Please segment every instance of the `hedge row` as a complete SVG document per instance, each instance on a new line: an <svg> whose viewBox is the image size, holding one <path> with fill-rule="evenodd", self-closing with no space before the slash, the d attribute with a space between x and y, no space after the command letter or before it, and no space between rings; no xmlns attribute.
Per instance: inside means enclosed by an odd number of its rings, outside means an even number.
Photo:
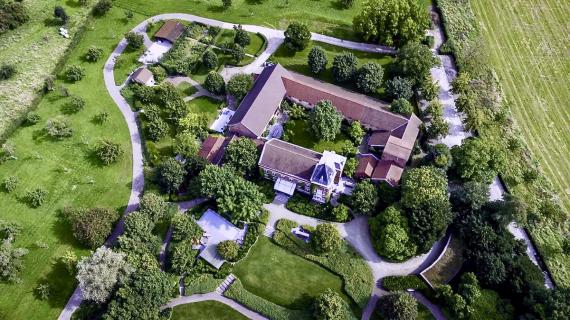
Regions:
<svg viewBox="0 0 570 320"><path fill-rule="evenodd" d="M362 308L366 306L374 283L371 271L366 263L354 250L344 243L342 249L335 253L324 255L315 255L311 246L298 238L291 234L290 229L297 226L295 222L283 219L277 222L276 227L276 231L273 237L274 242L286 249L306 259L314 262L320 265L343 278L344 291Z"/></svg>
<svg viewBox="0 0 570 320"><path fill-rule="evenodd" d="M185 286L185 290L184 294L187 296L194 294L202 294L212 292L222 283L224 279L220 279L214 278L213 274L201 274L192 278L187 276L184 280Z"/></svg>
<svg viewBox="0 0 570 320"><path fill-rule="evenodd" d="M425 290L429 289L428 285L419 277L415 275L410 275L406 276L388 276L382 279L382 287L388 291L400 291L408 289L421 290Z"/></svg>
<svg viewBox="0 0 570 320"><path fill-rule="evenodd" d="M224 294L226 297L230 298L247 307L273 320L307 320L312 319L311 314L306 311L288 309L271 302L251 293L244 288L239 279L236 279L230 287Z"/></svg>

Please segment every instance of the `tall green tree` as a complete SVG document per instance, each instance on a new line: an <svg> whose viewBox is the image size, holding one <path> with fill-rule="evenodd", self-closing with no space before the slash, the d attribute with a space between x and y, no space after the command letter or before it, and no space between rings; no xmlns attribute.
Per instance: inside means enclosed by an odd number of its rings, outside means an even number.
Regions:
<svg viewBox="0 0 570 320"><path fill-rule="evenodd" d="M356 85L358 89L365 93L372 93L377 91L381 87L383 80L383 70L382 66L377 63L371 62L363 64L357 72L356 77Z"/></svg>
<svg viewBox="0 0 570 320"><path fill-rule="evenodd" d="M415 87L419 88L425 83L425 79L430 77L430 69L440 64L439 60L431 51L428 47L418 42L414 41L406 44L400 48L395 62L399 73L404 77L410 79Z"/></svg>
<svg viewBox="0 0 570 320"><path fill-rule="evenodd" d="M227 84L226 89L228 93L235 97L238 102L242 100L253 86L253 79L251 75L245 74L236 74L229 80Z"/></svg>
<svg viewBox="0 0 570 320"><path fill-rule="evenodd" d="M418 316L418 308L417 301L407 293L395 293L382 297L378 304L380 312L384 319L389 320L415 320Z"/></svg>
<svg viewBox="0 0 570 320"><path fill-rule="evenodd" d="M295 51L301 51L305 49L308 45L311 38L311 34L307 25L299 22L291 22L287 28L284 33L285 37L285 44L290 50Z"/></svg>
<svg viewBox="0 0 570 320"><path fill-rule="evenodd" d="M316 298L313 305L313 313L314 319L319 320L350 320L355 319L351 311L349 306L338 293L335 292L330 289L328 289Z"/></svg>
<svg viewBox="0 0 570 320"><path fill-rule="evenodd" d="M317 138L329 141L334 140L336 136L340 131L341 128L342 116L335 108L329 100L322 100L313 107L310 113L310 121L311 127Z"/></svg>
<svg viewBox="0 0 570 320"><path fill-rule="evenodd" d="M311 48L311 49L308 55L308 66L312 73L318 74L325 70L328 63L328 59L327 59L325 51L319 46L315 46Z"/></svg>
<svg viewBox="0 0 570 320"><path fill-rule="evenodd" d="M499 146L498 142L483 138L476 137L463 140L463 145L453 147L451 151L454 161L454 168L460 178L466 181L472 181L483 182L489 184L498 173L503 170L506 164L506 156L504 150Z"/></svg>
<svg viewBox="0 0 570 320"><path fill-rule="evenodd" d="M378 193L376 187L368 180L363 180L362 182L358 183L354 189L353 193L350 200L352 208L357 212L361 214L370 215L374 212L378 203Z"/></svg>
<svg viewBox="0 0 570 320"><path fill-rule="evenodd" d="M363 5L360 11L353 19L353 28L356 33L360 35L364 40L392 46L400 46L410 41L419 40L424 37L426 29L429 27L429 18L427 10L417 0L368 0Z"/></svg>
<svg viewBox="0 0 570 320"><path fill-rule="evenodd" d="M355 77L357 71L358 61L357 57L351 52L344 52L334 57L331 71L333 76L333 79L337 82L347 82L351 80Z"/></svg>
<svg viewBox="0 0 570 320"><path fill-rule="evenodd" d="M182 164L173 158L169 158L159 165L158 170L158 181L163 190L170 195L175 192L179 189L184 179L186 172Z"/></svg>
<svg viewBox="0 0 570 320"><path fill-rule="evenodd" d="M226 150L224 154L224 164L230 166L237 172L241 174L248 174L252 172L255 168L257 164L258 158L258 153L256 144L249 138L242 137L235 140L231 141Z"/></svg>

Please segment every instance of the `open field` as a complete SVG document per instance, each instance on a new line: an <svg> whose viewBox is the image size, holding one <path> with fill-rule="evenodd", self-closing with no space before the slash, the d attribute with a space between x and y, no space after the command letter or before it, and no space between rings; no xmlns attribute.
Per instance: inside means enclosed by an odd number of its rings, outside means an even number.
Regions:
<svg viewBox="0 0 570 320"><path fill-rule="evenodd" d="M66 65L75 64L85 68L85 79L75 83L68 83L58 79L56 86L57 90L43 97L39 103L37 111L41 117L41 121L35 125L18 129L9 139L16 147L17 160L12 160L0 165L0 179L13 175L19 177L20 183L13 193L0 192L2 219L21 224L23 228L22 235L16 239L15 246L29 248L31 252L25 257L21 284L0 284L0 311L6 319L55 319L62 309L75 286L74 277L53 262L69 249L82 256L89 253L74 240L70 228L57 218L57 212L66 206L86 207L103 206L123 212L129 196L132 176L131 149L128 130L122 115L108 94L103 81L102 69L105 60L118 43L120 36L143 17L136 15L132 26L123 22L124 12L119 9L113 9L103 18L90 21L81 41L72 52ZM77 113L65 115L74 131L72 138L56 141L41 137L41 131L48 119L62 114L62 110L70 98L60 96L63 84L71 95L81 96L86 102L85 108ZM121 144L126 153L122 160L108 167L100 166L90 155L90 150L99 139L107 137ZM27 190L40 186L49 191L47 202L38 209L29 208L22 200ZM88 47L94 44L103 49L105 58L96 63L89 63L82 60ZM32 293L39 283L50 283L52 293L48 301L40 301ZM108 112L108 121L101 125L93 121L93 117L102 112ZM45 243L49 248L39 248L37 243Z"/></svg>
<svg viewBox="0 0 570 320"><path fill-rule="evenodd" d="M314 298L329 288L338 292L342 292L342 279L314 263L306 260L274 244L265 237L260 237L246 258L237 264L234 268L234 273L241 281L245 289L261 297L279 305L292 309L301 309L308 308Z"/></svg>
<svg viewBox="0 0 570 320"><path fill-rule="evenodd" d="M173 308L173 313L171 319L176 320L186 320L190 319L195 320L208 320L212 319L223 320L244 320L249 318L222 303L215 301L205 301L182 305Z"/></svg>
<svg viewBox="0 0 570 320"><path fill-rule="evenodd" d="M7 81L2 81L0 88L0 139L5 136L6 131L13 127L15 120L20 118L31 106L38 92L42 88L45 77L52 73L57 63L71 43L71 39L65 39L58 34L58 27L51 22L53 15L53 9L55 5L61 5L71 18L68 26L70 34L74 34L85 21L88 8L76 6L75 1L53 0L44 0L40 1L24 1L29 11L30 21L18 28L0 35L0 62L14 64L18 70L15 77Z"/></svg>
<svg viewBox="0 0 570 320"><path fill-rule="evenodd" d="M569 105L570 93L568 89L570 70L570 37L570 26L567 22L567 18L570 14L570 2L551 0L528 0L512 2L499 2L487 0L473 0L472 4L477 19L480 23L482 35L489 46L488 57L498 76L513 115L525 141L532 153L532 157L538 161L547 177L560 197L566 210L570 210L570 163L566 159L570 152L570 109ZM570 285L570 254L564 253L563 244L570 234L570 223L567 217L550 217L528 228L558 285Z"/></svg>

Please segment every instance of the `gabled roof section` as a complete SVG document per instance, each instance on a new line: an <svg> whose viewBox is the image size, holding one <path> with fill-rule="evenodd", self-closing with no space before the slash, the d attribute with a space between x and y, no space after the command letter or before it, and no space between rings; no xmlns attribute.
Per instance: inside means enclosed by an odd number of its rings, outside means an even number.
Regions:
<svg viewBox="0 0 570 320"><path fill-rule="evenodd" d="M165 22L161 28L155 33L154 37L167 40L173 43L183 34L185 28L183 24L174 20L170 20Z"/></svg>
<svg viewBox="0 0 570 320"><path fill-rule="evenodd" d="M276 171L293 176L305 181L309 182L316 166L319 162L323 154L277 139L272 139L265 143L259 162L260 167Z"/></svg>
<svg viewBox="0 0 570 320"><path fill-rule="evenodd" d="M230 131L232 126L240 124L251 132L252 138L260 137L278 108L286 93L282 78L290 73L279 64L264 68L262 72L256 79L253 87L244 98L229 123Z"/></svg>
<svg viewBox="0 0 570 320"><path fill-rule="evenodd" d="M382 160L391 160L396 162L399 166L404 167L411 154L417 137L419 132L422 121L416 116L412 114L409 119L408 123L406 125L399 128L389 137L382 154Z"/></svg>
<svg viewBox="0 0 570 320"><path fill-rule="evenodd" d="M149 80L153 79L153 75L152 72L145 67L142 67L133 72L131 76L131 80L134 82L141 84L146 84Z"/></svg>

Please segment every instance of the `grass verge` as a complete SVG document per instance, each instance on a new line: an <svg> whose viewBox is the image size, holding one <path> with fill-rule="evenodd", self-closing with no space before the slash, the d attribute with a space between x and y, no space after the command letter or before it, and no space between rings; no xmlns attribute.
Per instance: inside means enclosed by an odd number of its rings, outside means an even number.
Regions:
<svg viewBox="0 0 570 320"><path fill-rule="evenodd" d="M184 320L188 319L197 320L208 320L212 319L223 320L246 320L248 318L225 304L215 301L202 301L178 306L173 309L171 319L176 320Z"/></svg>

